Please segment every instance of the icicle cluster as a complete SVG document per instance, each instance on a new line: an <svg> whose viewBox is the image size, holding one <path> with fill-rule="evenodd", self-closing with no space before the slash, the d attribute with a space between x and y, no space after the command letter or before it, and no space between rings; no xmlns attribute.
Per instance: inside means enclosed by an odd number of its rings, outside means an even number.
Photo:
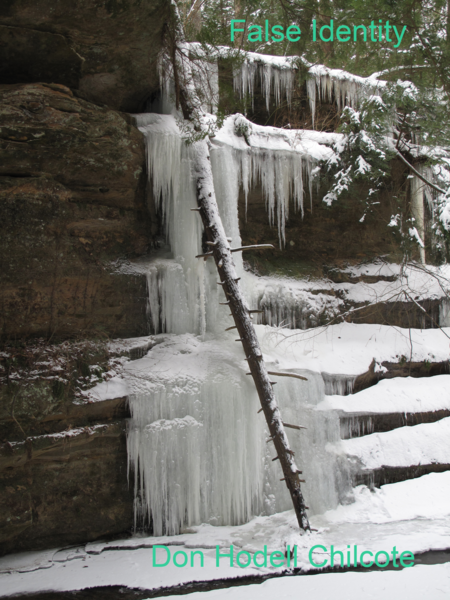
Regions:
<svg viewBox="0 0 450 600"><path fill-rule="evenodd" d="M137 115L137 124L146 137L146 147L147 167L156 206L162 215L166 234L170 244L174 261L162 261L150 265L147 275L149 287L149 311L154 331L168 331L176 333L192 332L203 333L206 329L205 288L205 279L207 275L207 265L195 257L202 252L201 240L202 230L200 220L189 210L196 206L196 194L191 172L189 148L182 140L173 117L153 114Z"/></svg>
<svg viewBox="0 0 450 600"><path fill-rule="evenodd" d="M177 369L173 369L176 352L183 348L171 339L175 354L164 355L164 344L153 349L154 360L148 364L147 372L174 370L173 376L151 383L148 392L130 396L130 406L132 415L127 436L128 460L134 471L135 493L141 504L136 518L152 524L154 535L177 534L184 527L207 522L216 525L236 525L247 521L255 515L270 514L290 509L292 505L285 485L280 480L279 466L272 461L274 454L273 444L266 444L268 434L264 418L256 414L259 406L256 391L245 373L231 357L229 350L218 341L203 350L186 344L182 355L192 361L184 369L181 360ZM308 429L300 431L288 430L289 441L306 478L305 491L312 514L334 508L350 491L350 481L348 473L339 456L326 450L327 443L337 443L339 439L339 420L336 414L315 410L316 405L324 399L324 386L320 373L307 373L308 383L284 379L279 382L277 395L285 422L303 424Z"/></svg>
<svg viewBox="0 0 450 600"><path fill-rule="evenodd" d="M280 57L248 52L240 66L235 67L233 72L234 88L241 98L250 96L253 106L257 83L259 82L262 95L266 102L268 112L272 93L277 107L285 97L287 105L291 104L296 72L298 71L298 64L301 59L297 57ZM360 100L368 94L376 94L378 89L385 86L385 82L372 78L363 78L339 69L330 69L322 65L304 65L308 67L309 78L306 83L309 102L312 115L313 128L317 102L336 102L339 112L346 106L357 107Z"/></svg>
<svg viewBox="0 0 450 600"><path fill-rule="evenodd" d="M240 178L245 192L246 204L248 192L254 185L260 183L265 201L270 226L277 224L280 248L285 245L285 227L289 214L290 201L292 200L296 211L304 212L304 192L305 184L309 189L310 198L312 198L311 172L313 165L313 160L309 156L281 150L251 148L247 151L237 151L237 157L240 162Z"/></svg>
<svg viewBox="0 0 450 600"><path fill-rule="evenodd" d="M255 419L257 400L249 382L244 390L217 372L213 374L216 380L193 386L192 378L178 379L164 386L158 386L150 396L132 396L130 403L132 418L127 438L129 460L135 471L135 493L142 499L145 512L152 523L154 535L177 534L182 527L207 522L217 525L235 525L245 522L263 510L263 465L261 458L264 452L264 433L260 420Z"/></svg>
<svg viewBox="0 0 450 600"><path fill-rule="evenodd" d="M277 57L266 57L249 53L246 58L240 66L234 68L233 73L234 89L239 95L241 99L247 95L251 97L253 107L256 82L260 81L261 92L266 102L267 111L269 111L269 106L272 93L273 93L276 106L280 106L281 100L285 98L288 105L291 105L295 76L295 70L292 66L291 62L281 65L269 61L270 58L275 59Z"/></svg>
<svg viewBox="0 0 450 600"><path fill-rule="evenodd" d="M411 186L411 211L415 221L415 225L409 229L410 238L415 238L419 246L420 258L421 262L425 265L425 248L424 243L425 237L424 204L424 192L425 184L414 174L411 180L410 178Z"/></svg>
<svg viewBox="0 0 450 600"><path fill-rule="evenodd" d="M302 289L296 286L292 280L272 277L258 277L246 272L247 295L252 306L256 306L264 312L256 316L257 322L271 326L295 329L306 329L318 326L323 318L329 320L338 315L343 305L343 300L325 293L319 293L315 290Z"/></svg>
<svg viewBox="0 0 450 600"><path fill-rule="evenodd" d="M257 415L258 401L256 392L246 373L235 343L223 338L223 330L230 325L227 308L218 304L225 301L212 261L194 258L202 253L200 217L190 209L197 206L192 178L190 150L181 140L175 119L171 116L145 114L137 117L139 126L146 138L148 170L154 199L163 216L172 256L160 256L142 267L148 279L149 311L155 332L217 334L211 344L194 336L169 336L166 349L163 344L154 347L140 365L134 362L139 372L138 392L130 396L131 419L127 436L129 463L135 476L136 517L152 524L154 535L178 533L183 527L204 522L220 525L243 523L256 514L270 514L291 508L291 502L277 464L272 461L274 449L264 442L268 436L264 419ZM213 139L210 152L215 191L224 228L234 247L241 245L238 214L239 185L248 193L252 185L261 181L270 219L278 221L281 242L291 196L297 209L302 211L304 187L308 187L310 170L314 157L266 129L251 135L252 144L273 135L274 140L265 147L248 147L234 132L234 122L230 120L226 144L219 137ZM319 373L308 373L308 382L293 380L279 381L276 394L285 421L308 427L300 432L289 429L289 440L306 479L305 492L312 513L335 507L350 489L348 474L336 455L326 451L326 444L339 440L339 422L336 416L314 409L324 399L324 383ZM239 252L232 256L245 289L252 284L246 278ZM321 152L324 147L304 139L304 146ZM193 359L185 369L183 364L191 355Z"/></svg>
<svg viewBox="0 0 450 600"><path fill-rule="evenodd" d="M336 102L338 110L341 111L346 105L356 109L361 100L368 95L372 94L376 94L377 88L385 83L360 77L338 69L330 69L319 65L309 69L309 77L307 81L307 91L314 129L314 123L316 108L318 102L325 102L329 103Z"/></svg>

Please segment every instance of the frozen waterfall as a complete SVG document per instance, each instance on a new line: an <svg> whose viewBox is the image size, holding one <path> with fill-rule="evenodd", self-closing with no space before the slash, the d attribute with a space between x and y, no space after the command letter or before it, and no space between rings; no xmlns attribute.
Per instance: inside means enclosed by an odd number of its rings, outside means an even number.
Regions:
<svg viewBox="0 0 450 600"><path fill-rule="evenodd" d="M212 339L203 342L191 335L171 336L150 351L146 357L133 363L131 375L135 378L137 392L130 397L131 418L127 439L129 463L135 472L136 518L150 521L155 535L179 533L183 527L205 522L217 525L234 525L248 521L253 515L273 513L291 509L291 501L284 483L280 481L279 465L273 462L274 451L272 443L265 443L269 436L264 417L258 413L259 402L253 382L245 375L246 367L242 350L233 341ZM307 430L286 430L305 480L304 490L311 513L320 513L349 499L350 478L338 455L327 452L327 443L339 441L339 421L334 414L315 410L315 406L324 399L324 383L319 373L303 372L309 381L287 380L278 382L277 396L285 423L301 423Z"/></svg>
<svg viewBox="0 0 450 600"><path fill-rule="evenodd" d="M139 127L146 137L148 169L154 200L163 218L171 253L162 254L138 267L146 273L149 293L148 310L159 343L143 358L132 363L128 370L135 390L130 397L131 418L127 438L129 465L134 474L137 524L147 522L155 535L179 533L185 526L206 522L219 525L244 523L256 514L270 514L291 508L291 503L270 443L264 418L258 411L259 403L253 382L246 376L247 366L242 349L225 330L231 324L222 289L216 284L217 274L213 261L195 258L202 250L201 219L190 209L196 207L195 189L191 174L189 146L183 143L174 118L169 115L137 115ZM331 137L326 134L300 135L296 132L277 132L255 126L249 134L250 146L235 133L235 119L230 118L212 141L211 160L217 199L224 227L234 246L241 246L238 215L239 188L247 192L257 181L261 182L270 220L277 219L281 242L291 198L298 209L302 211L304 187L309 188L311 165L330 150ZM306 426L306 430L287 430L289 439L305 479L305 495L311 512L320 513L346 500L351 492L350 478L338 455L327 451L327 443L339 441L339 420L334 414L314 410L324 398L324 383L321 374L309 371L306 382L281 378L277 386L277 398L285 422ZM254 278L243 270L241 254L233 255L249 303L256 301ZM271 362L269 334L267 360Z"/></svg>

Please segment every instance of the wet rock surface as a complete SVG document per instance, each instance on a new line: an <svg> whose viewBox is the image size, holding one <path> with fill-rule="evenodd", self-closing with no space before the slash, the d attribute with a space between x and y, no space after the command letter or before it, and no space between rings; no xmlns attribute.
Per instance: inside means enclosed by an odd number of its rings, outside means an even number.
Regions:
<svg viewBox="0 0 450 600"><path fill-rule="evenodd" d="M127 463L124 420L95 426L60 432L54 435L29 438L24 442L3 444L0 450L0 503L1 509L0 536L2 553L15 552L32 548L42 548L89 541L104 536L130 531L133 521L133 492L127 487Z"/></svg>

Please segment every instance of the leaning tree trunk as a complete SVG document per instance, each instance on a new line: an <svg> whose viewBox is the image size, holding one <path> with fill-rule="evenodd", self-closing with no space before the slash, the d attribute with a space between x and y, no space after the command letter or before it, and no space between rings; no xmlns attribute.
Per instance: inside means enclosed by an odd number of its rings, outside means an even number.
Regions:
<svg viewBox="0 0 450 600"><path fill-rule="evenodd" d="M219 283L223 288L232 316L249 365L276 452L275 460L279 459L286 484L290 492L299 525L304 530L310 530L305 504L300 484L299 471L294 460L294 453L290 448L278 406L274 395L273 384L270 380L253 324L250 317L251 312L246 303L240 288L232 257L233 250L229 246L220 216L214 190L209 152L207 142L203 140L194 144L193 151L194 174L196 182L199 211L205 229L210 251L205 257L210 256L214 258L221 281Z"/></svg>
<svg viewBox="0 0 450 600"><path fill-rule="evenodd" d="M228 305L234 318L236 328L243 347L269 429L272 441L275 446L276 456L272 459L280 461L285 481L290 493L300 528L309 532L310 527L300 483L299 472L294 460L294 453L290 448L279 409L274 395L273 384L270 380L252 321L250 317L251 312L240 289L232 257L233 250L229 246L219 213L214 189L211 165L207 140L203 139L193 144L193 166L197 192L198 209L205 229L210 252L205 256L214 258ZM175 2L172 0L172 21L170 31L168 53L171 58L177 101L182 110L184 118L194 124L195 128L201 130L202 126L201 104L195 93L181 22Z"/></svg>

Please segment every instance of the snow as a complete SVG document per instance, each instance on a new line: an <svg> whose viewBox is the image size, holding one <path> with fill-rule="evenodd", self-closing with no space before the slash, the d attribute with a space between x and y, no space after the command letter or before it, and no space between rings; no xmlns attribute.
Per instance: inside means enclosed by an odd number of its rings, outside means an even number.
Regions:
<svg viewBox="0 0 450 600"><path fill-rule="evenodd" d="M299 565L309 570L308 551L315 542L343 548L350 543L370 544L377 550L399 545L415 551L450 546L450 522L446 501L450 482L447 472L381 488L372 493L364 485L352 491L349 464L352 460L368 470L384 465L403 466L448 460L449 420L341 442L338 411L354 412L354 406L366 405L369 412L402 406L414 383L379 385L364 397L325 398L325 390L343 393L350 391L354 378L385 361L447 361L450 357L448 337L440 330L415 330L345 323L309 330L287 331L257 324L256 329L268 370L302 374L308 381L274 377L276 396L284 421L307 429L286 431L306 483L303 487L315 533L300 537L285 484L280 481L280 471L263 417L257 414L259 404L242 349L225 330L231 323L227 308L218 304L225 301L213 261L194 258L202 252L202 229L198 212L194 178L204 183L199 194L216 193L219 210L209 215L221 238L230 237L234 248L241 246L237 205L240 185L246 194L254 183L261 183L270 223L278 226L280 245L285 243L285 225L291 207L303 212L305 190L311 187L318 161L332 157L332 145L342 141L341 135L257 126L239 114L228 118L209 144L184 145L175 116L146 114L135 117L146 139L148 170L155 200L164 222L170 253L165 249L154 258L125 266L146 274L149 292L148 313L155 336L140 346L145 356L125 363L115 377L91 390L95 400L114 394L127 395L132 415L127 436L130 481L135 487L136 524L152 520L155 537L91 544L75 552L60 551L52 557L53 587L122 584L149 588L242 574L233 567L215 568L215 544L257 552L267 543L274 551L296 543L299 547ZM291 326L305 326L314 313L337 313L345 302L372 302L446 297L439 268L426 273L417 266L374 264L347 268L350 276L376 275L395 280L364 283L296 282L278 278L259 278L244 272L241 255L223 259L222 268L241 280L240 287L252 309L265 303L270 321L277 324L288 315ZM235 80L242 93L253 92L257 75L261 78L267 103L274 89L276 103L290 98L294 78L292 62L250 57L245 61ZM308 87L311 96L355 105L367 90L373 95L380 83L313 66ZM149 569L152 547L159 542L176 549L205 548L206 567ZM434 380L434 397L426 396L424 383L413 390L428 407L446 404L445 381ZM49 570L38 569L32 589L46 589ZM432 495L440 497L428 519L424 513ZM21 589L14 572L8 589ZM270 572L251 567L244 574ZM204 168L209 150L212 172ZM448 320L444 302L441 319ZM361 158L359 168L364 171L368 167ZM323 292L334 290L338 299ZM322 294L313 294L323 284Z"/></svg>
<svg viewBox="0 0 450 600"><path fill-rule="evenodd" d="M420 520L442 519L448 518L450 511L447 499L450 493L450 471L442 473L431 473L418 478L397 483L384 485L371 491L365 486L359 486L355 488L355 503L339 507L326 513L318 519L328 523L341 524L348 526L352 523L396 524L397 527L403 522L420 527ZM441 548L445 548L447 543L443 540ZM413 552L418 552L418 546L412 548ZM413 545L421 542L418 538Z"/></svg>
<svg viewBox="0 0 450 600"><path fill-rule="evenodd" d="M163 514L170 534L203 521L218 524L237 524L248 520L254 514L272 514L289 508L289 498L284 484L280 483L279 466L272 462L273 450L265 441L268 435L263 417L256 414L259 406L255 388L246 373L248 368L242 351L231 334L220 339L210 334L203 339L191 334L179 335L154 336L155 343L144 358L125 363L119 376L127 385L133 418L128 437L130 464L137 466L140 474L139 496L143 502L141 513ZM324 379L329 379L331 389L347 388L347 380L367 371L373 360L398 362L401 355L411 356L409 331L382 326L344 324L306 331L279 331L260 325L256 326L265 360L269 370L304 374L309 380L304 382L288 378L277 378L276 394L285 422L307 426L301 433L290 430L288 436L306 480L305 495L313 515L334 507L351 497L350 482L345 456L348 441L339 442L339 424L337 413L321 410L325 397ZM448 340L440 330L412 330L412 360L446 361L449 356ZM163 523L158 518L156 532L163 533ZM162 420L170 423L170 428L160 427ZM330 452L334 443L339 451ZM145 490L154 490L149 496Z"/></svg>
<svg viewBox="0 0 450 600"><path fill-rule="evenodd" d="M434 423L428 423L398 428L391 431L380 433L374 433L360 437L341 441L335 451L340 452L344 451L347 455L365 470L379 469L385 466L398 467L405 467L415 465L440 464L450 464L450 416Z"/></svg>
<svg viewBox="0 0 450 600"><path fill-rule="evenodd" d="M256 87L256 82L259 81L262 95L266 101L266 108L269 112L271 94L273 93L276 106L280 105L282 99L286 98L286 102L290 107L295 79L301 63L306 67L309 77L307 81L307 92L314 125L314 118L317 101L330 103L335 100L340 111L346 106L356 107L362 98L369 96L375 96L386 86L386 82L377 79L376 74L366 78L354 75L342 69L331 69L322 65L311 65L299 56L285 57L266 55L250 52L241 52L231 51L232 56L239 56L243 59L240 65L234 67L234 88L241 98L249 95L253 104ZM230 55L230 49L223 48L218 53L219 57Z"/></svg>
<svg viewBox="0 0 450 600"><path fill-rule="evenodd" d="M436 599L447 597L450 581L450 564L435 566L425 566L415 567L413 571L405 570L399 572L347 573L297 578L293 577L267 580L263 584L205 592L198 592L191 594L192 600L243 600L247 598L257 598L261 600L273 600L274 597L291 599L300 597L313 598L317 600L358 600L362 598L383 598L383 600L398 600L398 598L407 598L411 600L421 600L425 597ZM167 596L167 598L176 598L176 596Z"/></svg>
<svg viewBox="0 0 450 600"><path fill-rule="evenodd" d="M83 396L88 398L92 401L100 401L128 396L129 392L129 388L126 381L119 376L116 376L107 381L99 383L93 388L83 393Z"/></svg>
<svg viewBox="0 0 450 600"><path fill-rule="evenodd" d="M148 537L136 536L129 539L90 543L83 546L26 553L0 558L0 596L55 590L74 590L103 585L119 585L149 590L196 581L284 572L282 567L232 567L225 558L216 566L216 545L223 554L233 545L236 551L245 550L253 554L267 545L269 552L286 549L286 545L297 546L298 565L305 573L313 569L308 556L314 545L345 551L348 545L357 545L359 553L365 549L375 552L385 549L391 556L394 545L400 553L408 549L416 555L426 550L441 550L450 546L450 509L447 501L450 491L450 473L428 474L418 479L384 486L373 492L363 485L355 489L355 502L311 518L312 525L319 531L299 536L293 510L266 517L255 517L249 523L236 527L213 527L207 524L192 528L176 537ZM245 593L260 598L270 583L272 593L298 597L299 591L325 598L346 592L345 598L355 598L365 590L363 597L367 597L367 588L386 599L386 589L396 591L398 597L405 597L405 589L412 594L418 589L424 598L422 579L426 579L427 590L426 597L431 597L431 576L436 587L448 592L449 562L442 565L418 566L400 571L353 572L271 579L259 585L232 588L214 592L202 592L202 598L209 594L233 594L233 598ZM203 550L205 560L203 569L194 559L194 567L178 568L171 564L163 568L152 567L153 545L166 545L173 553L177 551ZM313 556L316 561L323 560L323 550L316 550ZM165 550L157 549L157 561L165 557Z"/></svg>
<svg viewBox="0 0 450 600"><path fill-rule="evenodd" d="M28 436L27 440L52 439L60 439L76 437L80 435L85 434L92 435L100 430L108 427L108 424L97 424L97 425L78 428L70 429L60 432L51 434L47 434L36 436ZM27 441L21 441L17 442L10 442L10 446L17 446L24 445Z"/></svg>
<svg viewBox="0 0 450 600"><path fill-rule="evenodd" d="M309 330L275 330L267 326L257 325L258 334L262 340L263 351L279 361L280 367L297 369L300 365L304 369L337 375L356 376L366 372L374 359L377 363L388 362L399 362L402 356L409 361L418 362L426 361L433 362L448 361L450 357L449 340L450 328L421 330L415 329L405 329L380 325L343 323Z"/></svg>
<svg viewBox="0 0 450 600"><path fill-rule="evenodd" d="M251 125L251 132L249 139L252 148L264 150L279 150L309 156L316 161L325 160L332 156L331 146L343 139L343 134L320 132L298 129L282 129L274 127L258 125L249 121L241 115L233 115L225 119L222 128L214 135L213 143L226 144L240 150L249 151L249 147L243 137L236 136L235 129L235 122L238 118L240 124L245 123Z"/></svg>
<svg viewBox="0 0 450 600"><path fill-rule="evenodd" d="M158 569L150 567L152 556L152 550L140 549L131 551L115 551L96 556L87 555L77 560L51 565L50 569L27 574L4 575L1 596L30 592L46 591L50 588L63 591L105 585L118 585L144 589L152 589L183 584L189 581L206 581L218 576L222 578L255 575L262 571L250 566L244 570L225 566L215 567L215 550L204 550L205 568L196 566L183 569L172 566ZM412 568L396 571L357 573L353 572L270 579L263 583L206 592L193 592L188 597L203 598L270 598L277 597L296 598L300 594L320 600L327 600L331 597L344 600L364 598L377 597L394 600L405 597L413 599L432 598L447 598L450 573L449 562L441 565L425 566L419 565ZM168 547L173 552L180 550L180 546ZM170 594L169 598L179 598Z"/></svg>
<svg viewBox="0 0 450 600"><path fill-rule="evenodd" d="M335 283L328 279L306 279L298 280L286 277L257 277L250 273L245 273L246 292L251 305L264 310L264 315L256 317L258 323L263 321L269 325L305 329L319 324L325 318L330 321L339 315L363 305L385 302L416 302L427 299L440 300L440 312L439 325L448 326L449 304L446 298L449 291L447 278L449 274L448 265L440 267L426 266L413 263L404 266L377 262L341 269L336 274L342 273L348 275L352 281L343 283ZM366 277L380 277L381 281L370 283L357 280Z"/></svg>
<svg viewBox="0 0 450 600"><path fill-rule="evenodd" d="M349 396L328 396L322 406L317 407L326 410L331 408L346 413L361 414L404 413L429 412L443 410L450 410L450 375L440 375L432 377L418 378L409 377L380 380L376 385Z"/></svg>

